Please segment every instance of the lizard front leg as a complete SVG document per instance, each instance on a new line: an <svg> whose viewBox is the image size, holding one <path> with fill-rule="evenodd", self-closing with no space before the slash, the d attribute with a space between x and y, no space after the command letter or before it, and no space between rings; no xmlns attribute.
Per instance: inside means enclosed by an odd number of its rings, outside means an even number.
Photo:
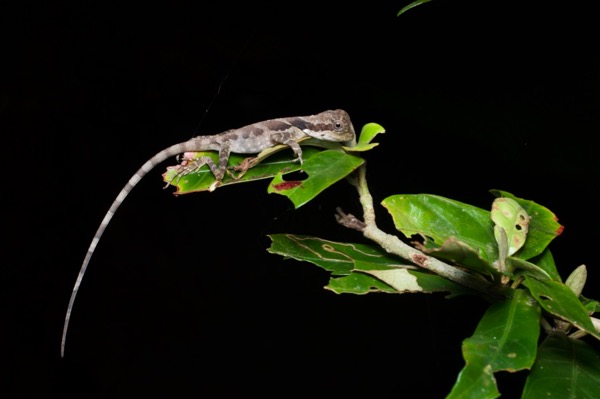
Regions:
<svg viewBox="0 0 600 399"><path fill-rule="evenodd" d="M301 147L291 134L287 132L279 132L281 133L276 133L272 135L272 139L275 143L279 144L283 144L289 146L293 151L296 157L293 161L299 161L301 165L303 163L302 152Z"/></svg>

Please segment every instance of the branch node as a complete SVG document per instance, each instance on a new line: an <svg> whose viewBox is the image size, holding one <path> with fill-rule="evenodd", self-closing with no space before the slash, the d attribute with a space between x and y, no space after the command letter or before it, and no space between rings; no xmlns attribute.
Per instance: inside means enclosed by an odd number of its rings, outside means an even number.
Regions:
<svg viewBox="0 0 600 399"><path fill-rule="evenodd" d="M345 214L341 208L337 206L336 210L337 212L335 215L336 221L340 224L348 228L354 229L360 232L363 232L366 226L366 224L351 214Z"/></svg>

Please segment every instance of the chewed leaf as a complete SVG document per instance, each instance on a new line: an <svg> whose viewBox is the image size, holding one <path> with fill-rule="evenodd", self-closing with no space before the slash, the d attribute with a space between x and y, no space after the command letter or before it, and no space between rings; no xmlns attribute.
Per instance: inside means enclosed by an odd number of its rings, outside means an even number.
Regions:
<svg viewBox="0 0 600 399"><path fill-rule="evenodd" d="M417 282L416 277L412 275L405 269L391 269L386 270L370 270L368 273L389 285L399 292L419 292L423 291L422 287Z"/></svg>
<svg viewBox="0 0 600 399"><path fill-rule="evenodd" d="M579 300L576 294L565 284L555 281L542 281L525 275L525 284L533 296L545 310L556 317L568 322L580 329L584 330L596 338L600 340L600 332L596 330L589 315L587 310Z"/></svg>
<svg viewBox="0 0 600 399"><path fill-rule="evenodd" d="M294 160L294 156L289 147L281 145L266 150L255 156L248 156L237 154L231 154L228 163L226 175L217 187L271 178L278 175L283 175L304 169L300 163ZM176 195L190 194L195 192L210 191L216 188L214 176L206 164L199 169L187 174L181 175L182 168L184 164L167 167L167 171L163 175L163 180L167 183L176 187ZM305 165L314 156L323 151L315 148L319 143L306 139L303 143L303 157ZM218 154L213 151L188 153L188 159L193 160L205 155L211 158L218 164ZM340 154L342 146L338 143L330 143Z"/></svg>
<svg viewBox="0 0 600 399"><path fill-rule="evenodd" d="M497 226L501 227L505 232L508 245L508 251L507 256L511 256L523 246L526 239L529 226L530 218L526 211L513 199L505 197L501 197L495 199L492 205L491 218ZM504 241L498 236L500 229L495 229L496 240L499 242Z"/></svg>
<svg viewBox="0 0 600 399"><path fill-rule="evenodd" d="M302 166L302 170L309 176L303 180L284 180L282 172L274 177L268 188L268 192L279 194L286 196L293 202L295 207L298 208L312 199L328 187L347 176L365 162L362 158L339 151L331 150L325 150L306 160Z"/></svg>
<svg viewBox="0 0 600 399"><path fill-rule="evenodd" d="M423 293L442 292L450 292L454 294L465 294L468 290L446 279L436 275L406 268L376 269L372 269L364 270L359 263L357 263L356 270L374 277L390 286L398 293L402 293L419 292Z"/></svg>
<svg viewBox="0 0 600 399"><path fill-rule="evenodd" d="M362 273L353 272L348 275L339 277L333 277L329 280L329 284L324 288L339 294L346 293L353 294L357 294L361 295L375 292L390 293L395 293L396 290L382 281L372 276Z"/></svg>
<svg viewBox="0 0 600 399"><path fill-rule="evenodd" d="M311 236L288 234L273 234L268 237L273 241L268 251L285 257L312 263L336 275L349 275L354 268L355 262L359 261L364 265L375 265L371 267L380 269L402 267L408 265L379 248L355 243L342 243Z"/></svg>
<svg viewBox="0 0 600 399"><path fill-rule="evenodd" d="M448 292L452 295L460 295L469 292L466 288L460 286L440 276L425 272L414 270L415 266L390 255L379 247L373 247L361 244L336 242L315 237L289 234L275 234L270 236L272 244L268 251L289 258L312 263L334 274L326 288L337 293L365 294L371 292L399 293L410 292L420 292L424 293L439 292Z"/></svg>
<svg viewBox="0 0 600 399"><path fill-rule="evenodd" d="M510 198L518 203L531 218L528 228L527 239L522 247L514 256L527 260L541 254L546 248L552 240L562 233L564 227L559 224L556 215L546 208L532 201L519 198L505 191L497 190L491 190L492 193L498 197Z"/></svg>
<svg viewBox="0 0 600 399"><path fill-rule="evenodd" d="M353 271L348 276L332 277L325 288L339 294L345 293L354 294L365 294L374 292L391 293L397 293L419 292L423 293L446 292L451 296L461 295L469 292L468 290L437 275L403 268L401 269L393 269L379 270L375 269L368 271Z"/></svg>
<svg viewBox="0 0 600 399"><path fill-rule="evenodd" d="M293 154L288 150L271 156L256 165L255 158L236 154L231 154L228 164L228 172L224 177L222 183L218 186L223 186L271 178L279 173L290 173L300 170L301 166L298 162L293 161ZM214 176L207 165L202 166L200 169L184 175L180 175L182 165L167 167L167 171L163 174L163 180L167 183L177 188L176 195L190 194L195 192L210 191L215 182ZM190 154L192 160L202 156L209 156L218 164L218 153L212 152L200 152ZM308 147L303 149L304 159L308 159L321 151L319 149ZM244 167L248 162L252 163L250 167Z"/></svg>

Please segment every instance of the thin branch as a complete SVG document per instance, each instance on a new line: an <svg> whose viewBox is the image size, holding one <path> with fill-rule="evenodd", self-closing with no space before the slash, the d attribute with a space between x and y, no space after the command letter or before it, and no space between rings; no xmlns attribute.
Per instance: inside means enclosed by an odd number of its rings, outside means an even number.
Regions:
<svg viewBox="0 0 600 399"><path fill-rule="evenodd" d="M490 291L497 289L494 285L480 277L476 276L454 266L448 264L426 254L410 246L402 241L396 236L384 232L377 227L375 220L375 212L373 204L373 199L368 188L366 176L366 164L359 167L357 179L352 182L357 189L363 210L364 223L360 224L356 222L357 218L352 215L347 215L338 210L337 220L345 226L362 231L364 236L378 244L389 253L399 256L412 262L416 265L463 286L474 290L491 299L489 296L496 297L497 293Z"/></svg>

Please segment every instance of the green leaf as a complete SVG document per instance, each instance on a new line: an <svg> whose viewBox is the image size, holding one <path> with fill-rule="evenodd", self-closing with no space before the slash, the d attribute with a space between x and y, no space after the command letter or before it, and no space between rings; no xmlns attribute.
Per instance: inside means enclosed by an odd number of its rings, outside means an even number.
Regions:
<svg viewBox="0 0 600 399"><path fill-rule="evenodd" d="M540 280L550 280L550 276L546 272L545 270L530 262L526 261L522 259L511 257L506 258L506 263L510 271L516 274L532 276Z"/></svg>
<svg viewBox="0 0 600 399"><path fill-rule="evenodd" d="M422 293L445 292L449 293L448 297L467 294L470 292L467 289L437 275L405 268L395 268L397 269L379 270L375 269L368 271L353 271L349 276L335 277L331 278L329 283L325 288L337 293L364 294L374 292L397 293L413 293L417 292Z"/></svg>
<svg viewBox="0 0 600 399"><path fill-rule="evenodd" d="M377 264L381 268L387 268L411 266L395 257L391 256L380 248L354 243L341 243L311 236L287 234L274 234L267 236L273 241L267 252L298 260L310 262L336 275L347 275L351 273L356 261L361 261L365 264Z"/></svg>
<svg viewBox="0 0 600 399"><path fill-rule="evenodd" d="M600 391L600 356L595 350L583 341L570 339L562 334L552 334L547 337L539 348L537 359L526 381L521 399L544 399L553 398L557 399L598 398Z"/></svg>
<svg viewBox="0 0 600 399"><path fill-rule="evenodd" d="M291 180L287 181L283 179L283 173L277 174L269 185L268 192L279 194L286 196L291 200L296 209L308 202L325 189L350 174L364 162L362 158L339 151L331 150L325 150L307 159L302 166L302 170L306 172L308 176L305 180Z"/></svg>
<svg viewBox="0 0 600 399"><path fill-rule="evenodd" d="M596 300L584 297L583 295L580 295L579 299L580 299L584 307L589 315L592 315L597 312L600 312L600 303Z"/></svg>
<svg viewBox="0 0 600 399"><path fill-rule="evenodd" d="M500 396L493 373L493 369L489 364L485 365L474 362L466 365L460 372L457 382L446 399L492 399Z"/></svg>
<svg viewBox="0 0 600 399"><path fill-rule="evenodd" d="M541 281L525 275L524 285L528 288L532 295L540 304L544 310L556 317L570 323L580 329L584 330L598 339L600 339L600 333L595 329L586 309L572 290L563 283L554 281Z"/></svg>
<svg viewBox="0 0 600 399"><path fill-rule="evenodd" d="M523 208L514 200L510 198L503 197L494 199L492 205L491 216L492 220L496 225L496 227L501 227L506 234L506 238L508 243L508 256L512 255L524 245L527 235L530 218ZM500 242L498 235L495 228L496 241Z"/></svg>
<svg viewBox="0 0 600 399"><path fill-rule="evenodd" d="M417 0L415 1L414 1L408 5L402 8L397 14L397 16L399 16L411 9L422 4L432 1L433 0Z"/></svg>
<svg viewBox="0 0 600 399"><path fill-rule="evenodd" d="M414 195L407 194L390 196L381 203L392 216L396 228L409 238L416 234L426 237L423 250L429 250L432 255L452 260L472 269L487 274L496 273L493 263L498 256L492 221L488 211L466 204L435 195L421 194ZM452 252L444 252L443 244L448 240L453 240L447 244ZM465 256L459 259L451 259L459 253ZM456 241L462 242L457 245Z"/></svg>
<svg viewBox="0 0 600 399"><path fill-rule="evenodd" d="M391 268L387 267L383 268L378 264L360 261L356 261L354 270L363 273L370 275L385 283L389 286L395 289L397 293L418 292L424 293L441 292L451 292L454 294L463 294L467 292L465 288L458 285L437 275L410 269L406 267L395 267Z"/></svg>
<svg viewBox="0 0 600 399"><path fill-rule="evenodd" d="M264 179L271 178L279 173L289 173L297 171L301 169L301 165L297 162L293 162L293 154L287 150L278 154L273 155L268 159L249 169L239 178L226 174L220 186L242 183ZM163 180L177 188L176 195L190 194L196 192L209 191L215 181L214 176L207 165L205 165L197 171L178 178L177 174L179 170L177 166L169 166L163 176ZM231 154L228 163L228 169L232 169L236 166L251 158L238 154ZM317 148L307 147L303 149L303 158L306 160L319 153ZM218 164L218 155L215 151L194 153L193 157L209 156Z"/></svg>
<svg viewBox="0 0 600 399"><path fill-rule="evenodd" d="M490 306L479 323L473 336L464 341L462 350L466 365L459 375L457 381L447 399L468 399L495 398L499 396L493 373L500 371L508 371L512 372L530 368L533 364L536 356L539 327L540 309L530 297L526 290L515 290L513 297L494 304Z"/></svg>
<svg viewBox="0 0 600 399"><path fill-rule="evenodd" d="M396 290L382 281L372 276L361 273L352 273L348 275L340 277L332 277L329 282L329 283L325 288L338 294L346 293L353 294L365 294L374 292L395 293Z"/></svg>
<svg viewBox="0 0 600 399"><path fill-rule="evenodd" d="M374 138L379 134L385 133L385 129L381 125L374 123L369 123L364 125L359 136L358 144L367 144L371 143Z"/></svg>
<svg viewBox="0 0 600 399"><path fill-rule="evenodd" d="M535 257L530 259L530 262L535 264L538 267L544 270L552 280L560 282L562 281L561 277L559 274L551 252L547 247L541 254Z"/></svg>
<svg viewBox="0 0 600 399"><path fill-rule="evenodd" d="M461 241L453 237L449 237L440 247L432 248L422 248L423 252L440 259L450 261L463 266L467 267L471 270L478 272L485 275L498 275L497 271L491 264L491 263L483 259L477 251Z"/></svg>
<svg viewBox="0 0 600 399"><path fill-rule="evenodd" d="M528 229L527 238L523 246L514 256L527 260L542 253L553 239L562 233L563 227L557 221L556 215L546 208L532 201L519 198L508 192L499 190L491 190L492 194L498 197L509 198L517 202L531 218Z"/></svg>
<svg viewBox="0 0 600 399"><path fill-rule="evenodd" d="M371 292L382 292L393 293L416 292L428 293L435 292L449 292L454 295L464 294L468 292L465 288L434 274L413 270L414 266L390 255L380 248L360 244L335 242L315 237L289 234L275 234L270 236L272 244L268 251L289 258L312 263L340 277L332 278L326 288L338 293L365 294Z"/></svg>

